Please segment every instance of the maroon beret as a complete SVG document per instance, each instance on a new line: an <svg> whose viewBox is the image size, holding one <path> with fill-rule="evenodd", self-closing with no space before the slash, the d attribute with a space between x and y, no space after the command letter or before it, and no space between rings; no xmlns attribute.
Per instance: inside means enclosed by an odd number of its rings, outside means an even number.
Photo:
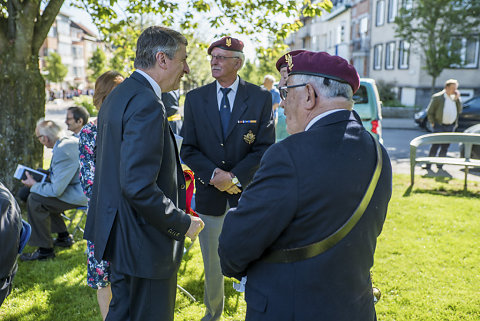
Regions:
<svg viewBox="0 0 480 321"><path fill-rule="evenodd" d="M227 36L226 36L212 43L209 47L207 52L210 55L213 48L218 47L225 50L243 52L244 43L241 40Z"/></svg>
<svg viewBox="0 0 480 321"><path fill-rule="evenodd" d="M360 81L359 76L355 68L344 59L338 56L333 56L325 52L319 52L305 51L292 55L288 52L283 59L287 61L289 75L302 74L317 76L332 79L344 83L348 83L352 88L354 93L357 91L360 85Z"/></svg>
<svg viewBox="0 0 480 321"><path fill-rule="evenodd" d="M278 60L276 64L276 68L280 73L280 71L283 67L288 66L287 60L286 59L287 55L282 55ZM295 51L290 51L288 54L291 56L293 56L297 54L306 51L304 50L293 50Z"/></svg>

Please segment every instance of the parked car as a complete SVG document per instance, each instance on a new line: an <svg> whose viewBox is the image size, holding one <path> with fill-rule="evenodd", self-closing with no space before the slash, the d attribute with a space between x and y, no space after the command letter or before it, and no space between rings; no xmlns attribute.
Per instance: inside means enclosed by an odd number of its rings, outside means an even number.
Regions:
<svg viewBox="0 0 480 321"><path fill-rule="evenodd" d="M472 148L470 158L476 159L480 159L480 144L478 145L473 145ZM472 126L464 130L465 133L469 133L480 134L480 124L478 124L473 126ZM465 157L464 148L463 144L459 144L459 146L461 157Z"/></svg>
<svg viewBox="0 0 480 321"><path fill-rule="evenodd" d="M366 78L360 78L360 86L356 93L354 94L353 99L355 103L353 108L359 115L365 128L377 138L383 144L381 123L382 115L381 108L382 106L375 81L374 79Z"/></svg>
<svg viewBox="0 0 480 321"><path fill-rule="evenodd" d="M459 117L457 131L463 131L467 128L480 123L480 96L476 96L468 100L463 103L463 109ZM428 131L432 131L431 125L428 121L427 116L427 107L425 109L415 114L414 118L416 123L422 128L424 128Z"/></svg>

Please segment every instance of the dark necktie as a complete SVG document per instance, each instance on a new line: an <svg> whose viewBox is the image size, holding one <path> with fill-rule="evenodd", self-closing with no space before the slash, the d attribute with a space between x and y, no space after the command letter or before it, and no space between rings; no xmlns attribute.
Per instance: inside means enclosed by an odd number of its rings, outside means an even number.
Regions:
<svg viewBox="0 0 480 321"><path fill-rule="evenodd" d="M222 125L224 141L226 138L227 132L229 124L231 113L229 101L227 96L231 89L232 88L220 88L223 94L223 97L221 101L220 108L220 116Z"/></svg>

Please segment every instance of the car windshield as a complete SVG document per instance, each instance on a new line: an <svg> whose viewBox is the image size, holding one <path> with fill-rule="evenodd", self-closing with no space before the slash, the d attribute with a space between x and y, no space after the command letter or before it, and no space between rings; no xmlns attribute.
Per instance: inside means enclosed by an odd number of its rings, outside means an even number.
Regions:
<svg viewBox="0 0 480 321"><path fill-rule="evenodd" d="M368 121L375 118L377 112L375 106L375 102L371 103L368 96L368 91L366 86L362 85L360 87L354 95L353 99L355 103L353 109L359 114L360 118L364 121Z"/></svg>

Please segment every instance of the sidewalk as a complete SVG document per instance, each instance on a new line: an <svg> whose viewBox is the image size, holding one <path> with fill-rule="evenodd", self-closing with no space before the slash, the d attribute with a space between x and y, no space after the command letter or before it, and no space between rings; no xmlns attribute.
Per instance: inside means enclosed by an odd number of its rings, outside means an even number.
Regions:
<svg viewBox="0 0 480 321"><path fill-rule="evenodd" d="M420 128L415 122L413 118L383 118L382 121L382 128L385 129L400 129L415 130L419 130Z"/></svg>

